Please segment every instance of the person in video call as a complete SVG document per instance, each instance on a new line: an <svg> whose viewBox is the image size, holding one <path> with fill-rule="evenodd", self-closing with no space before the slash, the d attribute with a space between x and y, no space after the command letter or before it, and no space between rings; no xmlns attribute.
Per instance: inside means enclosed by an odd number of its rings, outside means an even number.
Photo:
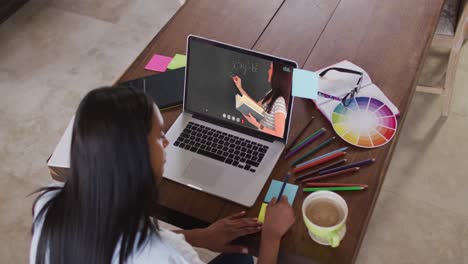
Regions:
<svg viewBox="0 0 468 264"><path fill-rule="evenodd" d="M282 138L284 133L287 114L287 106L289 105L292 74L289 72L284 71L282 65L277 63L270 63L267 79L271 86L271 90L266 93L266 96L256 103L264 109L264 118L259 122L252 114L244 115L247 121L261 131ZM238 76L233 76L232 79L235 85L243 96L247 96L254 101L256 101L249 96L242 84L242 79Z"/></svg>
<svg viewBox="0 0 468 264"><path fill-rule="evenodd" d="M200 247L223 253L209 263L254 263L246 246L230 244L235 238L261 232L261 241L258 264L276 263L281 239L295 221L294 213L285 196L281 197L278 203L273 199L267 209L264 224L260 224L257 219L246 217L246 212L240 212L217 221L205 228L171 231L161 228L158 224L158 209L159 185L164 174L165 148L170 144L164 134L162 115L150 97L141 92L129 88L115 87L94 89L82 99L75 116L72 133L70 160L71 164L70 173L63 184L57 184L42 188L33 206L33 214L34 218L30 256L30 263L70 264L77 263L97 264L108 263L166 263L177 264L202 263L193 247Z"/></svg>

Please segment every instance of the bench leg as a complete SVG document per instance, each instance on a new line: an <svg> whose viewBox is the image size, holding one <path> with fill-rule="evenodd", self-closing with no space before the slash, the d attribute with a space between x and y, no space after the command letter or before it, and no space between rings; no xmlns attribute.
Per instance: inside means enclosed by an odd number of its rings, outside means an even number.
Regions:
<svg viewBox="0 0 468 264"><path fill-rule="evenodd" d="M450 56L445 79L444 89L442 97L442 116L448 116L450 112L452 97L453 93L453 89L456 73L457 66L459 58L459 51L452 50L450 54Z"/></svg>
<svg viewBox="0 0 468 264"><path fill-rule="evenodd" d="M450 112L451 103L452 99L455 77L461 49L465 38L464 32L468 26L468 7L465 7L461 20L458 26L457 33L456 31L455 35L452 48L450 54L446 75L444 87L442 112L442 116L448 116Z"/></svg>

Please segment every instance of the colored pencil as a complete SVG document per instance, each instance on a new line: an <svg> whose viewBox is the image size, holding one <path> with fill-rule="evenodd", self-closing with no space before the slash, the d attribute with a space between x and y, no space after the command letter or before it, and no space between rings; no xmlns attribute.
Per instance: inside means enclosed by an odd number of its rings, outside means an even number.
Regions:
<svg viewBox="0 0 468 264"><path fill-rule="evenodd" d="M299 133L298 135L293 141L288 148L287 148L282 152L284 153L289 152L295 145L299 139L304 133L306 130L310 125L314 119L314 116L312 116L308 123L304 127Z"/></svg>
<svg viewBox="0 0 468 264"><path fill-rule="evenodd" d="M313 138L319 134L323 131L327 131L324 127L321 128L308 136L291 148L291 151L294 151L303 145L308 141Z"/></svg>
<svg viewBox="0 0 468 264"><path fill-rule="evenodd" d="M324 170L319 172L319 175L322 175L335 172L338 171L354 167L358 167L369 164L375 162L375 158L371 159L369 159L353 163L330 169Z"/></svg>
<svg viewBox="0 0 468 264"><path fill-rule="evenodd" d="M286 174L285 178L284 176L283 184L278 195L276 203L278 203L280 200L284 191L286 185L290 176L289 172L288 174Z"/></svg>
<svg viewBox="0 0 468 264"><path fill-rule="evenodd" d="M319 159L323 158L336 153L339 152L345 152L348 148L349 147L345 147L338 149L322 155L309 160L302 163L295 165L298 166L302 166L315 161Z"/></svg>
<svg viewBox="0 0 468 264"><path fill-rule="evenodd" d="M298 176L295 180L297 182L301 180L312 176L318 173L319 171L329 169L342 164L343 162L344 164L347 160L348 159L343 159L325 166L319 168L311 172L303 174L303 175Z"/></svg>
<svg viewBox="0 0 468 264"><path fill-rule="evenodd" d="M340 175L351 172L355 172L359 170L361 168L359 167L354 167L352 168L351 168L334 172L332 173L322 175L310 178L302 181L302 183L305 183L318 180L327 178Z"/></svg>
<svg viewBox="0 0 468 264"><path fill-rule="evenodd" d="M313 167L327 162L329 161L345 155L347 153L345 152L338 152L336 153L331 155L315 161L300 167L296 166L293 170L294 173L297 173L302 171Z"/></svg>
<svg viewBox="0 0 468 264"><path fill-rule="evenodd" d="M322 128L318 130L313 133L304 139L300 142L293 146L291 148L292 152L294 150L314 136L323 130L327 130L324 128Z"/></svg>
<svg viewBox="0 0 468 264"><path fill-rule="evenodd" d="M326 130L325 128L322 128L320 129L307 138L302 142L295 147L292 148L291 151L284 156L284 159L287 159L299 151L306 146L314 141L321 136L325 134Z"/></svg>
<svg viewBox="0 0 468 264"><path fill-rule="evenodd" d="M306 192L312 192L324 190L331 191L357 191L366 189L365 187L359 186L351 186L349 187L324 187L308 188L304 188L303 191Z"/></svg>
<svg viewBox="0 0 468 264"><path fill-rule="evenodd" d="M340 183L312 183L310 182L303 184L307 187L343 187L358 186L366 188L368 187L368 185L362 184L358 184Z"/></svg>
<svg viewBox="0 0 468 264"><path fill-rule="evenodd" d="M336 139L335 137L331 137L321 143L310 151L306 153L302 156L294 161L292 164L294 166L296 165L308 157L314 154L320 150L321 149L328 145L334 140Z"/></svg>

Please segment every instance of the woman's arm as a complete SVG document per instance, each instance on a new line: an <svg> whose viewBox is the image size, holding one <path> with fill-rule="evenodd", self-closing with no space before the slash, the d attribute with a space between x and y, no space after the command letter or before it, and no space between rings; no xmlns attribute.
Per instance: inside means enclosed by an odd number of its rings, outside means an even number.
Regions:
<svg viewBox="0 0 468 264"><path fill-rule="evenodd" d="M249 122L256 127L261 131L278 137L282 137L284 133L285 124L286 116L284 113L280 112L279 113L275 113L274 117L275 121L275 129L271 129L264 127L262 128L264 129L260 129L260 125L262 125L250 114L249 116L245 115L244 116L247 120Z"/></svg>
<svg viewBox="0 0 468 264"><path fill-rule="evenodd" d="M205 248L215 252L232 253L248 253L248 248L240 245L234 245L230 244L231 241L241 236L259 232L262 226L256 218L245 218L245 211L239 213L222 219L210 225L209 227L189 230L176 230L172 232L183 234L188 243L195 247Z"/></svg>
<svg viewBox="0 0 468 264"><path fill-rule="evenodd" d="M289 229L295 222L294 212L292 208L289 204L286 196L282 196L278 204L276 198L272 199L267 207L265 218L264 227L262 231L258 264L270 264L277 263L277 261L280 244L281 239Z"/></svg>
<svg viewBox="0 0 468 264"><path fill-rule="evenodd" d="M238 89L240 93L244 96L245 96L255 102L261 107L262 107L261 101L262 103L263 99L258 102L257 102L252 98L250 97L242 86L242 81L240 77L236 76L235 76L231 78Z"/></svg>
<svg viewBox="0 0 468 264"><path fill-rule="evenodd" d="M261 237L259 257L258 260L258 264L276 264L277 262L279 249L280 245L281 237L279 238L271 237L267 234L266 233L262 233Z"/></svg>
<svg viewBox="0 0 468 264"><path fill-rule="evenodd" d="M284 113L278 112L280 113L275 113L275 119L274 117L275 123L275 129L271 129L264 127L261 131L274 135L278 137L282 137L284 133L285 124L286 116Z"/></svg>

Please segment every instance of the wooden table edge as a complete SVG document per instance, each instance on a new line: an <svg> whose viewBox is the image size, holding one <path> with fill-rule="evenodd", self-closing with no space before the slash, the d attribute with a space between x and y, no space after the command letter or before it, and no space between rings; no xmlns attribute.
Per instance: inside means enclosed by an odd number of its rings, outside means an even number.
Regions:
<svg viewBox="0 0 468 264"><path fill-rule="evenodd" d="M149 40L143 49L139 53L133 61L133 62L129 64L126 68L116 79L113 84L113 86L114 86L121 82L122 77L126 74L127 71L135 65L138 61L139 56L141 56L145 51L146 50L150 48L149 44L153 42L157 37L165 31L166 31L168 26L174 19L179 13L184 7L185 9L188 0L186 0L183 4L171 17L152 39Z"/></svg>
<svg viewBox="0 0 468 264"><path fill-rule="evenodd" d="M351 263L355 263L361 248L362 243L368 229L368 225L372 216L374 210L387 174L393 155L401 133L402 128L400 127L392 142L397 142L390 146L389 154L383 164L385 166L382 170L380 174L381 184L378 185L378 189L375 193L375 199L372 200L372 204L364 222L364 226L362 234L357 241L357 248L354 252ZM416 87L426 58L430 48L432 40L435 34L439 20L438 19L431 25L432 29L432 34L427 38L424 50L420 60L419 66L417 72L414 77L412 84L411 92L408 97L410 98L407 102L406 109L409 109L411 103L413 98L416 91ZM408 113L404 113L399 121L404 124ZM442 11L443 5L440 8L438 18Z"/></svg>

